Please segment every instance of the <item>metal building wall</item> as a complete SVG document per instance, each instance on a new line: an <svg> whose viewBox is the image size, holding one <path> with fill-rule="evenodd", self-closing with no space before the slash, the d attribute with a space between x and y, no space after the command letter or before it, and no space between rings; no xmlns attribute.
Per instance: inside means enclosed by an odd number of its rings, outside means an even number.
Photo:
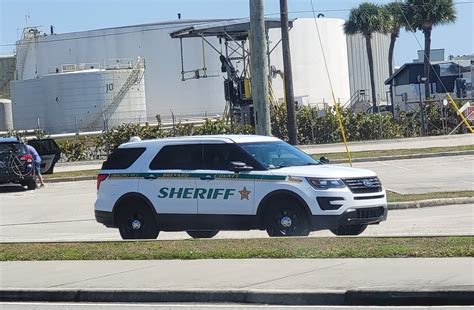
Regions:
<svg viewBox="0 0 474 310"><path fill-rule="evenodd" d="M368 98L370 98L371 89L370 86L370 78L365 39L359 34L357 35L350 35L346 36L348 53L349 76L350 86L351 96L360 90L368 90ZM390 37L387 35L375 33L372 38L372 42L371 42L374 61L374 68L376 95L378 103L385 103L387 100L387 94L388 88L383 82L389 77L388 58L388 54L390 41Z"/></svg>

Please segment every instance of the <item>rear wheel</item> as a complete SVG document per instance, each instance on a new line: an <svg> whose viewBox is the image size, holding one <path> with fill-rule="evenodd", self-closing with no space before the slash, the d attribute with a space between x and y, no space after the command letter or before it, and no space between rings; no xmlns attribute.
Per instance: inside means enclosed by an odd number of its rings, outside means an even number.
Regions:
<svg viewBox="0 0 474 310"><path fill-rule="evenodd" d="M331 229L332 233L338 236L353 236L361 234L367 227L367 225L343 225L335 229Z"/></svg>
<svg viewBox="0 0 474 310"><path fill-rule="evenodd" d="M295 201L290 199L282 199L274 202L276 203L266 211L264 218L265 229L270 237L304 236L308 236L310 232L310 226L309 219L305 211L301 205Z"/></svg>
<svg viewBox="0 0 474 310"><path fill-rule="evenodd" d="M25 184L26 185L28 190L35 190L37 186L36 181L35 179L30 179L26 181Z"/></svg>
<svg viewBox="0 0 474 310"><path fill-rule="evenodd" d="M193 238L211 238L217 235L219 231L216 231L213 230L209 231L187 231L187 234Z"/></svg>
<svg viewBox="0 0 474 310"><path fill-rule="evenodd" d="M145 206L141 205L127 205L119 209L118 220L118 225L120 234L123 239L156 239L159 233L159 229L153 214L150 209Z"/></svg>

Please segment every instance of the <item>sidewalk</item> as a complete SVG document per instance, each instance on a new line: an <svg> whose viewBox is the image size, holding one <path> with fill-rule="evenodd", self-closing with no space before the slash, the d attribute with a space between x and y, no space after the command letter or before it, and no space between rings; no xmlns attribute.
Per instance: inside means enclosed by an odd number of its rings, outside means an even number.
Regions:
<svg viewBox="0 0 474 310"><path fill-rule="evenodd" d="M394 259L300 259L190 260L186 261L174 260L152 261L55 261L33 262L0 262L0 300L39 300L58 300L67 301L67 296L71 296L77 301L153 301L188 301L192 300L230 302L244 301L261 303L312 304L317 300L323 304L342 304L350 296L364 296L381 300L422 296L433 301L438 297L457 296L458 303L466 304L474 303L474 258L396 258ZM291 296L293 300L280 300L285 296ZM468 298L471 302L460 300Z"/></svg>

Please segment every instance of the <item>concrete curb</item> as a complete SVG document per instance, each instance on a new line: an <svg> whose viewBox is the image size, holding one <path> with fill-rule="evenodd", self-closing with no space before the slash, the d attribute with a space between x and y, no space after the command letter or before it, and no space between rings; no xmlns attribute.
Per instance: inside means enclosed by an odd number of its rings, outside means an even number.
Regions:
<svg viewBox="0 0 474 310"><path fill-rule="evenodd" d="M410 209L419 208L432 207L449 205L464 204L474 204L474 197L458 197L456 198L448 198L430 199L417 201L399 202L394 202L388 203L388 210Z"/></svg>
<svg viewBox="0 0 474 310"><path fill-rule="evenodd" d="M174 302L215 303L240 303L286 305L388 305L395 306L408 305L412 306L417 305L474 305L474 289L470 285L459 289L444 288L427 290L364 290L310 291L254 290L158 290L142 289L0 289L0 301L7 302L35 301L40 302Z"/></svg>
<svg viewBox="0 0 474 310"><path fill-rule="evenodd" d="M79 181L92 180L96 180L97 176L95 175L91 176L86 176L68 177L54 178L44 179L44 182L47 183L53 183L68 182Z"/></svg>
<svg viewBox="0 0 474 310"><path fill-rule="evenodd" d="M432 153L409 154L405 155L383 156L376 157L356 158L352 159L352 163L359 162L363 162L386 161L395 160L412 159L431 158L435 157L454 156L470 155L474 155L474 150L469 150L467 151L444 152ZM335 164L348 163L348 159L339 159L335 160L331 160L329 164Z"/></svg>

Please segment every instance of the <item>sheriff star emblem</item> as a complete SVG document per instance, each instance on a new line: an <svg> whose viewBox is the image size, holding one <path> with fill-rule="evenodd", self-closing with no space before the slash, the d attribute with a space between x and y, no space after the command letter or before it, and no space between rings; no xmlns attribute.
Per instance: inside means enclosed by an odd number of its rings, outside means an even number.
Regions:
<svg viewBox="0 0 474 310"><path fill-rule="evenodd" d="M241 200L245 199L249 200L249 195L251 192L252 191L248 191L245 186L244 186L242 190L239 191L239 192L241 196Z"/></svg>

